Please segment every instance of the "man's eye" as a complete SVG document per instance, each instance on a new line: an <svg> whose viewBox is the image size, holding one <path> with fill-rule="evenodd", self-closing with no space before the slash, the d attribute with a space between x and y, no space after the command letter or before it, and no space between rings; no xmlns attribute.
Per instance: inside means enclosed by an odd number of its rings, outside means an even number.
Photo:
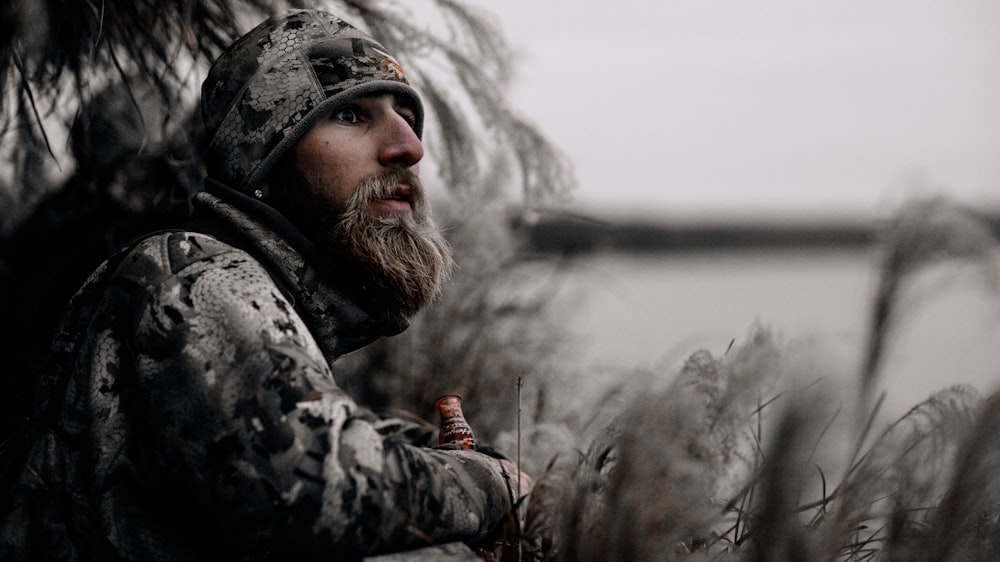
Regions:
<svg viewBox="0 0 1000 562"><path fill-rule="evenodd" d="M356 123L359 119L358 113L355 108L348 107L344 108L338 109L333 112L332 116L334 120L347 123Z"/></svg>

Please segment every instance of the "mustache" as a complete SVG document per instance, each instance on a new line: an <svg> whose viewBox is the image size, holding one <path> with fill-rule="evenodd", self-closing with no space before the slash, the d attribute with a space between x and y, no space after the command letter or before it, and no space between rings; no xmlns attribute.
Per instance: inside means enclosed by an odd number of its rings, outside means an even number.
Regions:
<svg viewBox="0 0 1000 562"><path fill-rule="evenodd" d="M362 181L351 198L350 206L367 204L382 199L400 199L408 201L415 212L424 209L426 203L424 186L417 175L408 170L391 170L368 178Z"/></svg>

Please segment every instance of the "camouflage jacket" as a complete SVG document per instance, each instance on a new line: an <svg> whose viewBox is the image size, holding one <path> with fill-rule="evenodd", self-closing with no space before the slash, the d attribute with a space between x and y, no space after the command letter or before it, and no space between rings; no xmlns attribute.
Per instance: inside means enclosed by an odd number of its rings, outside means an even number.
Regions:
<svg viewBox="0 0 1000 562"><path fill-rule="evenodd" d="M190 231L165 232L148 237L103 265L74 297L53 347L52 368L45 380L41 422L28 450L24 467L4 510L0 558L86 560L285 560L293 556L322 554L324 559L356 559L368 554L456 540L474 542L495 532L511 510L509 478L497 460L478 452L427 447L425 428L397 419L379 416L354 403L335 383L331 367L337 357L405 328L405 323L366 311L320 274L271 221L204 192L195 199L214 235Z"/></svg>

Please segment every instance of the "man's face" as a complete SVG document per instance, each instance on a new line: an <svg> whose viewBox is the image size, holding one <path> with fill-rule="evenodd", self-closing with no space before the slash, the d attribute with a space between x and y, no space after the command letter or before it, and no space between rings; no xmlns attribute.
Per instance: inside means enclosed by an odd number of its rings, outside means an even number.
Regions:
<svg viewBox="0 0 1000 562"><path fill-rule="evenodd" d="M407 317L433 300L451 267L450 249L432 221L418 176L418 163L423 156L422 143L413 130L414 113L402 98L389 95L360 98L332 110L298 141L285 163L277 166L266 189L265 199L304 231L328 255L348 255L367 270L387 301Z"/></svg>
<svg viewBox="0 0 1000 562"><path fill-rule="evenodd" d="M362 98L334 109L303 136L294 147L296 161L300 172L309 183L310 195L317 203L324 202L330 208L345 208L348 201L362 181L391 170L412 172L416 176L423 151L421 141L413 130L414 114L412 109L392 95ZM377 214L406 214L412 212L409 197L414 186L402 182L394 194L396 197L372 202L370 211Z"/></svg>

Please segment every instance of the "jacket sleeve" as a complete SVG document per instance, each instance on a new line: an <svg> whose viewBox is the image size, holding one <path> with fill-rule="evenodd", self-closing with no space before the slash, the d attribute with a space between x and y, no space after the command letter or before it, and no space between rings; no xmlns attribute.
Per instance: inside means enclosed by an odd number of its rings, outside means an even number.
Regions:
<svg viewBox="0 0 1000 562"><path fill-rule="evenodd" d="M335 383L329 367L304 324L263 268L246 254L202 236L176 234L138 247L121 267L117 279L126 292L133 329L127 344L134 400L123 403L123 413L136 434L129 436L133 464L162 498L166 514L177 511L218 540L281 552L314 552L332 548L340 554L359 555L452 540L474 541L495 531L511 510L509 480L498 461L480 453L413 446L394 432L379 431L386 422L355 404Z"/></svg>

